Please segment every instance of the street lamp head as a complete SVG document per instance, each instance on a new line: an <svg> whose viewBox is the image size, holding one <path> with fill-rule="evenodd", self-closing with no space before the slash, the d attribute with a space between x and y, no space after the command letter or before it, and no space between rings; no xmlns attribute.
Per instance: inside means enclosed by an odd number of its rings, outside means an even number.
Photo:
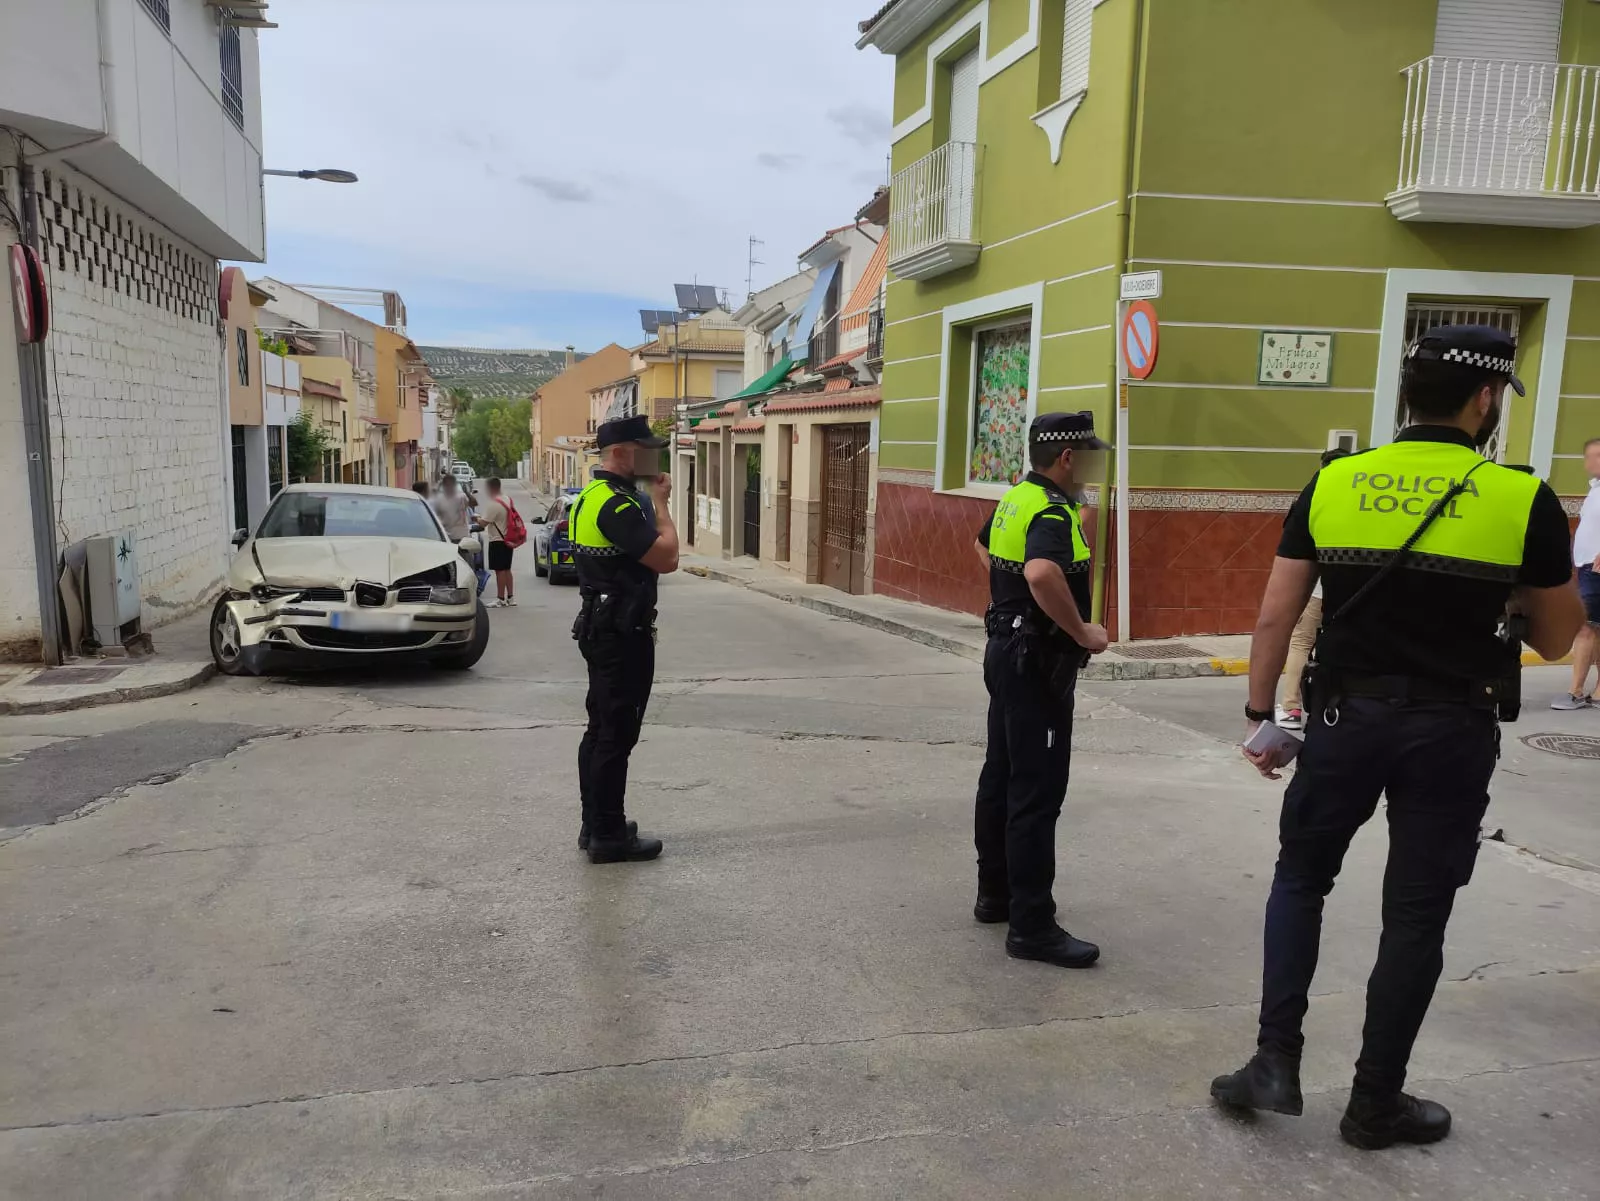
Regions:
<svg viewBox="0 0 1600 1201"><path fill-rule="evenodd" d="M356 173L340 169L304 169L296 171L263 168L262 175L293 177L302 179L344 184L358 182Z"/></svg>

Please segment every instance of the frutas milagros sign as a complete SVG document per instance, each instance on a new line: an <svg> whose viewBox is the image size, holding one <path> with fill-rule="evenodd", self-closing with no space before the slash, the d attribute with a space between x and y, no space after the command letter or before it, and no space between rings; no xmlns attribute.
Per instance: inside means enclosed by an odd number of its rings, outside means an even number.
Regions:
<svg viewBox="0 0 1600 1201"><path fill-rule="evenodd" d="M1361 512L1402 513L1418 517L1424 516L1435 499L1450 491L1460 481L1451 476L1356 471L1352 477L1351 486L1358 494L1358 507ZM1458 519L1462 516L1457 510L1461 497L1452 500L1441 516L1445 518ZM1480 496L1474 481L1468 477L1463 486L1463 495Z"/></svg>

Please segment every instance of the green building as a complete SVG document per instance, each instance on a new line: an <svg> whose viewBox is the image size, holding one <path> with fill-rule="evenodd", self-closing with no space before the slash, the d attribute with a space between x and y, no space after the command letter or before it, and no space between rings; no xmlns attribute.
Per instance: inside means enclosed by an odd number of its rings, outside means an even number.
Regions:
<svg viewBox="0 0 1600 1201"><path fill-rule="evenodd" d="M1331 444L1370 446L1393 437L1402 350L1419 328L1458 319L1498 324L1517 332L1527 399L1512 402L1492 452L1503 461L1531 465L1569 499L1584 493L1581 443L1600 431L1600 77L1600 61L1600 6L1586 0L893 0L862 25L861 45L896 57L890 271L872 546L876 591L952 608L981 609L987 589L971 550L973 534L1022 464L1022 432L1036 411L1091 409L1102 431L1115 428L1119 277L1161 271L1159 360L1153 375L1128 387L1131 635L1141 638L1251 629L1285 509ZM1110 554L1098 553L1099 605L1115 611ZM1105 504L1086 521L1102 549L1114 544Z"/></svg>

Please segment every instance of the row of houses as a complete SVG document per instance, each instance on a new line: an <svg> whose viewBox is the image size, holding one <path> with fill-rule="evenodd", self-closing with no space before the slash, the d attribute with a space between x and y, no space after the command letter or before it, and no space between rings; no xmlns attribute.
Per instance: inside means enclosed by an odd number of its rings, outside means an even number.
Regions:
<svg viewBox="0 0 1600 1201"><path fill-rule="evenodd" d="M225 262L261 262L266 252L258 41L276 27L263 3L230 5L208 0L17 0L0 6L0 246L11 275L0 300L0 504L10 519L0 531L0 658L57 663L78 650L64 628L60 598L64 569L88 538L115 538L120 587L138 598L127 627L150 631L209 604L223 583L232 531L258 522L274 490L290 477L292 430L303 413L326 445L305 478L405 484L444 455L428 411L433 385L404 329L404 305L392 294L304 289L265 279L252 284ZM341 306L385 305L381 319L365 320Z"/></svg>

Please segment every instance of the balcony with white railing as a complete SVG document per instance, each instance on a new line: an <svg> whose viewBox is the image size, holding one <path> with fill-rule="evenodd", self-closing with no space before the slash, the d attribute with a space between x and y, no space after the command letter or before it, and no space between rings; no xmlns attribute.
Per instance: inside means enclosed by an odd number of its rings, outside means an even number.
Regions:
<svg viewBox="0 0 1600 1201"><path fill-rule="evenodd" d="M1576 229L1600 223L1600 67L1591 66L1433 56L1405 69L1406 99L1398 186L1387 198L1388 207L1399 220Z"/></svg>
<svg viewBox="0 0 1600 1201"><path fill-rule="evenodd" d="M979 257L982 247L977 239L980 147L971 143L951 141L894 175L891 188L890 241L890 268L899 278L926 279L970 265Z"/></svg>

